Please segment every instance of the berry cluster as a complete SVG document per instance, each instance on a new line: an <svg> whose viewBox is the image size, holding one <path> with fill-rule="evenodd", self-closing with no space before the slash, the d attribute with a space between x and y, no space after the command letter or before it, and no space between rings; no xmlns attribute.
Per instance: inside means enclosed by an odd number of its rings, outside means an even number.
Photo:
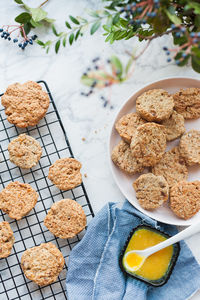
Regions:
<svg viewBox="0 0 200 300"><path fill-rule="evenodd" d="M181 38L185 37L186 38L186 42L182 44L182 45L178 47L173 49L169 49L168 47L164 46L163 49L165 52L167 56L170 56L171 53L174 53L173 58L175 58L175 63L178 65L180 65L187 57L188 59L191 53L192 47L196 47L200 48L200 32L187 32L186 28L180 25L171 24L171 28L174 32L174 36L177 38ZM171 57L168 57L167 60L167 62L171 62ZM176 57L179 52L179 57L177 60Z"/></svg>
<svg viewBox="0 0 200 300"><path fill-rule="evenodd" d="M32 45L34 40L38 39L37 38L37 35L34 35L29 38L25 33L23 28L22 26L14 25L8 25L6 31L4 28L0 28L1 38L2 38L9 41L13 40L13 43L18 43L18 47L22 49L23 51L27 46L28 44ZM16 38L16 37L12 39L11 36L12 33L17 30L19 31L18 37L22 32L23 40L19 40L19 38ZM14 29L9 32L9 28L11 27L15 27Z"/></svg>
<svg viewBox="0 0 200 300"><path fill-rule="evenodd" d="M95 92L94 88L102 89L111 86L113 83L111 79L111 76L105 71L104 66L100 64L100 57L97 57L92 60L92 66L88 67L86 71L86 72L83 73L82 78L82 82L89 87L89 91L87 92L81 92L82 97L83 96L88 97L94 93ZM109 104L110 102L105 96L101 95L100 99L103 103L103 107L107 107L108 105L110 109L114 109L113 105L110 105ZM110 65L110 60L109 59L105 62Z"/></svg>
<svg viewBox="0 0 200 300"><path fill-rule="evenodd" d="M125 6L124 8L121 8L120 13L125 13L125 15L124 17L128 20L130 25L135 25L146 24L149 17L150 18L155 18L157 15L158 10L160 6L160 1L158 0L145 0L138 3L139 2L134 2Z"/></svg>

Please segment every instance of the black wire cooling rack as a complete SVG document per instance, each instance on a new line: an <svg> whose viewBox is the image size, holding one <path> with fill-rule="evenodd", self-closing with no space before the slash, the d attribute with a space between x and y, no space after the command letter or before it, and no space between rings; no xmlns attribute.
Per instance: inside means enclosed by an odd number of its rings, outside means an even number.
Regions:
<svg viewBox="0 0 200 300"><path fill-rule="evenodd" d="M34 209L25 217L18 221L10 219L7 215L0 211L0 221L4 220L9 222L14 233L15 241L11 255L5 259L0 259L0 300L14 300L18 299L22 300L57 299L67 299L65 291L65 283L68 259L70 251L83 236L84 231L72 239L59 239L52 235L43 224L43 220L52 204L57 201L64 198L70 198L75 200L82 205L87 217L88 223L94 215L87 193L83 184L67 192L62 192L47 179L49 166L55 162L58 158L67 157L74 157L64 128L47 84L43 81L38 81L46 90L50 98L50 105L46 116L41 120L39 124L33 127L24 129L20 129L11 124L7 121L3 107L0 108L0 191L11 181L19 180L18 181L28 183L37 190L39 197L38 201ZM20 265L21 257L24 251L28 248L41 244L43 242L53 242L61 251L65 259L65 266L56 282L46 287L40 287L34 283L25 278ZM17 167L9 161L9 157L7 149L10 141L22 133L27 133L39 141L43 149L43 153L38 165L29 170L24 170Z"/></svg>

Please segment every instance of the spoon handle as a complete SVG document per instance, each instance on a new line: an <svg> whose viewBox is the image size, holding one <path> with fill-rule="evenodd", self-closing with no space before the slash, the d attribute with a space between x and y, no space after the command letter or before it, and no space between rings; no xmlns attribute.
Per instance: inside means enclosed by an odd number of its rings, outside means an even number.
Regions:
<svg viewBox="0 0 200 300"><path fill-rule="evenodd" d="M170 238L150 248L148 248L148 255L150 255L160 250L178 242L181 240L183 240L199 232L200 230L200 222L199 222L197 223L196 223L183 230Z"/></svg>

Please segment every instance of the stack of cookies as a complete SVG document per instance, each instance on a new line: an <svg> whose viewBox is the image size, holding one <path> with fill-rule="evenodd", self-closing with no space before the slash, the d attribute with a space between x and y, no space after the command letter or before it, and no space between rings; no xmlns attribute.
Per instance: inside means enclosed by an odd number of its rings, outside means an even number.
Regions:
<svg viewBox="0 0 200 300"><path fill-rule="evenodd" d="M122 171L130 175L145 171L133 184L138 202L144 209L153 210L158 208L170 198L169 206L174 213L179 217L185 219L189 219L200 210L200 181L187 182L188 176L188 167L194 165L200 165L200 131L194 130L185 133L184 119L196 119L200 117L200 89L196 88L189 88L187 89L182 89L173 95L162 89L157 89L149 90L139 96L136 100L136 112L128 114L119 119L115 125L116 130L122 138L118 145L115 146L112 152L112 160ZM167 143L180 138L179 145L166 152Z"/></svg>
<svg viewBox="0 0 200 300"><path fill-rule="evenodd" d="M36 125L45 115L49 106L49 97L47 93L42 90L41 86L37 82L29 81L23 84L16 83L9 86L1 99L8 121L18 127L23 128ZM22 268L27 278L42 286L52 283L56 280L64 265L64 259L62 254L55 245L50 242L28 249L22 254L21 264ZM82 207L75 200L67 199L63 199L53 204L44 220L44 224L53 235L63 239L72 238L83 230L86 226L86 216ZM28 183L22 183L15 181L8 184L0 193L0 209L11 218L16 220L20 220L30 212L37 204L38 194ZM37 165L42 155L42 148L39 142L31 136L23 133L18 136L11 141L8 146L9 158L12 163L23 169L29 169ZM74 188L82 183L82 177L80 170L82 166L80 162L73 158L62 158L55 161L51 167L50 165L48 177L57 188L66 191ZM8 222L0 222L0 258L4 258L10 255L15 240L13 232Z"/></svg>

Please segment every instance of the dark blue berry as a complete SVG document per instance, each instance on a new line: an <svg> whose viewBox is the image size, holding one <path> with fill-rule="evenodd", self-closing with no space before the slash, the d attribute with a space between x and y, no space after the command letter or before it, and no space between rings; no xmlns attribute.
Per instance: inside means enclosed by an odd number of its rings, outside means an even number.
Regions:
<svg viewBox="0 0 200 300"><path fill-rule="evenodd" d="M180 64L180 60L175 60L175 62L178 66Z"/></svg>
<svg viewBox="0 0 200 300"><path fill-rule="evenodd" d="M20 42L18 45L21 49L22 45Z"/></svg>
<svg viewBox="0 0 200 300"><path fill-rule="evenodd" d="M111 63L110 59L108 59L107 62L108 64Z"/></svg>
<svg viewBox="0 0 200 300"><path fill-rule="evenodd" d="M132 6L128 5L126 6L126 10L131 11L131 7Z"/></svg>
<svg viewBox="0 0 200 300"><path fill-rule="evenodd" d="M108 101L105 101L103 106L106 107L108 103Z"/></svg>
<svg viewBox="0 0 200 300"><path fill-rule="evenodd" d="M122 13L126 10L123 8L122 8L120 9L120 13Z"/></svg>
<svg viewBox="0 0 200 300"><path fill-rule="evenodd" d="M2 32L1 37L2 38L4 38L4 34Z"/></svg>
<svg viewBox="0 0 200 300"><path fill-rule="evenodd" d="M4 29L0 28L0 32L3 32L3 30Z"/></svg>
<svg viewBox="0 0 200 300"><path fill-rule="evenodd" d="M10 36L10 33L7 32L7 34L6 32L7 36Z"/></svg>
<svg viewBox="0 0 200 300"><path fill-rule="evenodd" d="M7 35L4 35L4 39L7 39Z"/></svg>
<svg viewBox="0 0 200 300"><path fill-rule="evenodd" d="M100 68L97 66L94 67L96 71L97 70Z"/></svg>
<svg viewBox="0 0 200 300"><path fill-rule="evenodd" d="M129 23L130 25L134 25L135 23L135 21L134 20L130 20Z"/></svg>
<svg viewBox="0 0 200 300"><path fill-rule="evenodd" d="M182 33L186 32L186 28L185 27L182 27L180 28L181 32L184 32Z"/></svg>
<svg viewBox="0 0 200 300"><path fill-rule="evenodd" d="M176 28L176 25L175 24L171 24L171 28L174 29Z"/></svg>
<svg viewBox="0 0 200 300"><path fill-rule="evenodd" d="M168 57L167 62L171 62L171 58L169 58Z"/></svg>
<svg viewBox="0 0 200 300"><path fill-rule="evenodd" d="M186 58L185 57L188 55L186 53L182 53L182 57Z"/></svg>
<svg viewBox="0 0 200 300"><path fill-rule="evenodd" d="M151 15L152 19L154 17L156 17L156 12L152 12Z"/></svg>
<svg viewBox="0 0 200 300"><path fill-rule="evenodd" d="M159 3L159 0L154 0L154 3L157 4Z"/></svg>
<svg viewBox="0 0 200 300"><path fill-rule="evenodd" d="M144 19L142 19L142 24L146 24L148 22Z"/></svg>
<svg viewBox="0 0 200 300"><path fill-rule="evenodd" d="M181 33L180 32L176 32L175 35L176 37L180 37L181 35Z"/></svg>
<svg viewBox="0 0 200 300"><path fill-rule="evenodd" d="M100 97L101 100L105 100L105 97L103 96Z"/></svg>
<svg viewBox="0 0 200 300"><path fill-rule="evenodd" d="M138 7L137 10L138 13L140 13L144 10L143 9L142 7Z"/></svg>
<svg viewBox="0 0 200 300"><path fill-rule="evenodd" d="M87 76L87 73L85 72L84 71L83 76Z"/></svg>
<svg viewBox="0 0 200 300"><path fill-rule="evenodd" d="M11 39L11 37L8 37L8 41L12 40Z"/></svg>
<svg viewBox="0 0 200 300"><path fill-rule="evenodd" d="M167 51L168 49L165 45L163 48L164 51Z"/></svg>
<svg viewBox="0 0 200 300"><path fill-rule="evenodd" d="M198 32L197 35L197 37L200 37L200 32Z"/></svg>
<svg viewBox="0 0 200 300"><path fill-rule="evenodd" d="M83 92L80 93L82 94L80 95L85 96L85 93Z"/></svg>
<svg viewBox="0 0 200 300"><path fill-rule="evenodd" d="M199 42L198 41L198 39L196 38L192 41L195 43Z"/></svg>
<svg viewBox="0 0 200 300"><path fill-rule="evenodd" d="M191 32L190 35L190 37L193 37L191 38L195 37L195 33L193 32Z"/></svg>
<svg viewBox="0 0 200 300"><path fill-rule="evenodd" d="M14 44L15 43L18 42L18 39L13 39Z"/></svg>
<svg viewBox="0 0 200 300"><path fill-rule="evenodd" d="M33 45L33 43L32 39L29 39L29 44Z"/></svg>
<svg viewBox="0 0 200 300"><path fill-rule="evenodd" d="M32 40L36 40L37 36L38 35L34 35L30 38L32 38Z"/></svg>
<svg viewBox="0 0 200 300"><path fill-rule="evenodd" d="M143 22L139 19L137 19L136 22L138 25L142 23Z"/></svg>
<svg viewBox="0 0 200 300"><path fill-rule="evenodd" d="M115 107L112 105L111 104L110 109L113 109Z"/></svg>
<svg viewBox="0 0 200 300"><path fill-rule="evenodd" d="M168 51L167 50L166 55L170 55L170 51Z"/></svg>
<svg viewBox="0 0 200 300"><path fill-rule="evenodd" d="M136 4L135 2L131 4L131 8L135 8Z"/></svg>

